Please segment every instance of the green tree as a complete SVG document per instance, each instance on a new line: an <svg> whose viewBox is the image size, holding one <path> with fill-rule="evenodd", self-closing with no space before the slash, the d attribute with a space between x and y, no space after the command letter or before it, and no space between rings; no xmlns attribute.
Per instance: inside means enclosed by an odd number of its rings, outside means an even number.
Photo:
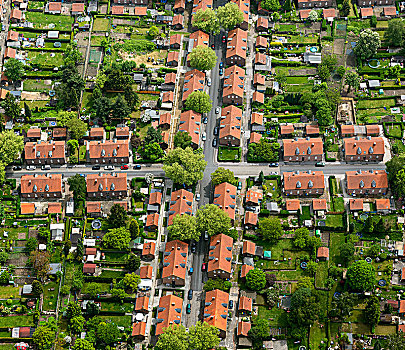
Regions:
<svg viewBox="0 0 405 350"><path fill-rule="evenodd" d="M181 184L185 184L189 186L195 183L203 178L203 173L207 163L204 159L204 155L201 153L194 152L191 147L187 147L186 149L176 148L170 151L163 160L163 170L165 171L165 175L175 183Z"/></svg>
<svg viewBox="0 0 405 350"><path fill-rule="evenodd" d="M281 7L279 0L263 0L261 4L263 8L273 12L278 11Z"/></svg>
<svg viewBox="0 0 405 350"><path fill-rule="evenodd" d="M118 288L114 288L112 289L111 290L111 294L112 298L122 300L127 297L127 293L122 289Z"/></svg>
<svg viewBox="0 0 405 350"><path fill-rule="evenodd" d="M358 40L354 49L355 54L361 59L364 60L368 59L374 56L377 52L381 45L380 37L378 32L374 31L368 28L360 32Z"/></svg>
<svg viewBox="0 0 405 350"><path fill-rule="evenodd" d="M232 283L229 281L223 280L219 278L215 278L217 279L208 279L205 283L203 289L206 291L211 291L217 289L227 292L229 292L232 286Z"/></svg>
<svg viewBox="0 0 405 350"><path fill-rule="evenodd" d="M4 67L5 71L4 72L5 75L9 81L13 82L21 80L25 73L25 69L24 65L21 61L14 58L10 58L5 62Z"/></svg>
<svg viewBox="0 0 405 350"><path fill-rule="evenodd" d="M303 227L304 228L299 228L294 231L294 242L293 240L294 245L302 250L306 248L309 237L309 231L307 228Z"/></svg>
<svg viewBox="0 0 405 350"><path fill-rule="evenodd" d="M87 295L88 293L91 298L94 298L101 293L101 289L100 285L96 282L91 282L87 284L86 289Z"/></svg>
<svg viewBox="0 0 405 350"><path fill-rule="evenodd" d="M4 182L5 178L5 167L12 162L20 157L24 147L23 137L16 135L12 130L8 130L0 133L0 183ZM5 210L3 209L0 211L2 212Z"/></svg>
<svg viewBox="0 0 405 350"><path fill-rule="evenodd" d="M198 9L194 15L192 17L192 25L197 28L202 30L207 33L210 33L214 35L219 33L220 29L220 27L219 20L215 11L211 8L206 8L208 9Z"/></svg>
<svg viewBox="0 0 405 350"><path fill-rule="evenodd" d="M131 239L132 237L133 239L139 236L140 232L139 225L138 221L134 219L133 218L130 222L129 226L129 230L131 235Z"/></svg>
<svg viewBox="0 0 405 350"><path fill-rule="evenodd" d="M322 64L318 67L318 74L319 76L322 81L328 81L331 75L331 73L327 66Z"/></svg>
<svg viewBox="0 0 405 350"><path fill-rule="evenodd" d="M37 297L38 297L43 293L44 289L43 290L43 285L40 281L36 280L35 279L32 283L32 294Z"/></svg>
<svg viewBox="0 0 405 350"><path fill-rule="evenodd" d="M120 228L115 228L108 230L106 234L103 237L103 244L106 248L123 249L127 249L131 239L129 231L126 228L122 227L118 227Z"/></svg>
<svg viewBox="0 0 405 350"><path fill-rule="evenodd" d="M351 9L350 5L350 1L348 0L343 0L342 7L340 10L340 15L343 17L347 17L350 13L350 9Z"/></svg>
<svg viewBox="0 0 405 350"><path fill-rule="evenodd" d="M405 30L404 24L402 20L403 19L397 18L395 19L391 19L388 23L388 27L384 33L384 39L388 44L389 46L402 47L404 42Z"/></svg>
<svg viewBox="0 0 405 350"><path fill-rule="evenodd" d="M211 181L214 186L226 182L236 186L237 182L233 172L231 170L223 168L224 167L219 167L212 173L211 174Z"/></svg>
<svg viewBox="0 0 405 350"><path fill-rule="evenodd" d="M290 321L294 327L299 328L311 326L318 318L320 313L319 295L317 293L314 289L306 288L301 288L296 290L293 294L291 298L291 304L289 318Z"/></svg>
<svg viewBox="0 0 405 350"><path fill-rule="evenodd" d="M318 267L318 264L314 261L309 261L307 264L307 270L306 268L307 273L311 276L314 276Z"/></svg>
<svg viewBox="0 0 405 350"><path fill-rule="evenodd" d="M80 304L77 302L70 301L68 305L68 307L66 311L66 316L69 320L75 317L81 316L82 315L81 308Z"/></svg>
<svg viewBox="0 0 405 350"><path fill-rule="evenodd" d="M283 9L287 12L289 12L293 9L292 8L291 0L286 0L283 5Z"/></svg>
<svg viewBox="0 0 405 350"><path fill-rule="evenodd" d="M75 66L79 61L83 60L83 55L77 48L77 43L72 43L67 45L67 46L64 52L64 64L68 66Z"/></svg>
<svg viewBox="0 0 405 350"><path fill-rule="evenodd" d="M401 333L390 334L387 341L386 348L392 350L404 350L405 348L405 338L403 332L399 332ZM375 345L374 350L377 350L376 346ZM380 344L380 348L381 350L381 346Z"/></svg>
<svg viewBox="0 0 405 350"><path fill-rule="evenodd" d="M360 77L357 73L352 71L348 71L346 74L345 79L345 84L348 85L348 92L350 91L352 87L356 90L357 90L360 85Z"/></svg>
<svg viewBox="0 0 405 350"><path fill-rule="evenodd" d="M176 215L173 219L173 223L168 228L169 235L172 240L176 239L183 240L198 240L201 234L196 228L196 218L190 215L185 214L181 215Z"/></svg>
<svg viewBox="0 0 405 350"><path fill-rule="evenodd" d="M32 237L28 239L25 245L25 251L28 255L33 251L37 249L38 245L38 240L34 237Z"/></svg>
<svg viewBox="0 0 405 350"><path fill-rule="evenodd" d="M249 331L249 336L253 341L255 343L259 342L259 346L262 341L270 336L270 328L268 320L267 320L263 318L256 318L250 330ZM262 346L259 347L262 348Z"/></svg>
<svg viewBox="0 0 405 350"><path fill-rule="evenodd" d="M163 140L160 128L148 127L147 132L145 138L145 142L146 144L151 143L161 143Z"/></svg>
<svg viewBox="0 0 405 350"><path fill-rule="evenodd" d="M28 121L32 119L32 114L31 110L29 106L25 101L24 104L24 115L26 120Z"/></svg>
<svg viewBox="0 0 405 350"><path fill-rule="evenodd" d="M84 330L84 326L86 322L86 321L84 317L80 315L81 316L76 316L69 320L69 327L72 332L76 334L81 332Z"/></svg>
<svg viewBox="0 0 405 350"><path fill-rule="evenodd" d="M336 317L341 321L343 322L347 318L351 316L355 303L356 297L352 294L347 292L343 292L339 297L335 298L333 298L332 303L332 308L330 314L332 317Z"/></svg>
<svg viewBox="0 0 405 350"><path fill-rule="evenodd" d="M108 322L100 322L97 327L96 332L96 337L98 341L104 344L109 345L114 343L119 339L120 333L116 325L112 323Z"/></svg>
<svg viewBox="0 0 405 350"><path fill-rule="evenodd" d="M124 277L123 282L126 288L127 288L134 291L136 290L141 280L140 276L134 273L126 273Z"/></svg>
<svg viewBox="0 0 405 350"><path fill-rule="evenodd" d="M42 251L32 251L29 257L29 261L33 268L35 272L37 277L42 281L44 281L47 276L47 275L50 270L50 255L48 252Z"/></svg>
<svg viewBox="0 0 405 350"><path fill-rule="evenodd" d="M85 134L87 131L87 124L78 118L71 118L66 124L67 127L72 138L78 140L82 138Z"/></svg>
<svg viewBox="0 0 405 350"><path fill-rule="evenodd" d="M199 45L193 49L189 54L189 58L190 66L199 70L204 71L211 70L215 66L217 59L215 52L209 47L204 45Z"/></svg>
<svg viewBox="0 0 405 350"><path fill-rule="evenodd" d="M111 99L107 97L103 96L101 98L97 99L94 103L93 107L95 111L96 114L96 118L100 119L102 123L106 123L109 119L113 103Z"/></svg>
<svg viewBox="0 0 405 350"><path fill-rule="evenodd" d="M124 88L124 98L129 108L132 110L136 109L136 105L137 106L139 102L139 98L138 94L134 91L131 85L129 85ZM127 62L129 61L124 61Z"/></svg>
<svg viewBox="0 0 405 350"><path fill-rule="evenodd" d="M20 116L21 112L21 109L17 100L12 94L8 92L6 95L5 99L1 102L1 105L4 109L6 117L7 116L14 119Z"/></svg>
<svg viewBox="0 0 405 350"><path fill-rule="evenodd" d="M367 323L368 324L373 327L377 325L380 319L380 304L378 299L376 296L372 296L367 302L366 307L364 311L365 319Z"/></svg>
<svg viewBox="0 0 405 350"><path fill-rule="evenodd" d="M275 80L279 83L280 87L284 87L287 82L287 74L283 71L281 71L276 74Z"/></svg>
<svg viewBox="0 0 405 350"><path fill-rule="evenodd" d="M73 176L68 178L69 189L73 192L73 197L75 202L80 200L84 200L86 198L87 190L86 179L78 174L77 174Z"/></svg>
<svg viewBox="0 0 405 350"><path fill-rule="evenodd" d="M231 226L231 221L227 213L214 204L207 204L196 211L197 230L201 233L207 232L209 236L213 236L220 233L226 233L230 230Z"/></svg>
<svg viewBox="0 0 405 350"><path fill-rule="evenodd" d="M266 284L266 274L263 270L256 268L249 271L246 276L246 285L249 289L257 291L259 291L265 288Z"/></svg>
<svg viewBox="0 0 405 350"><path fill-rule="evenodd" d="M274 160L275 155L273 151L275 146L278 147L278 143L273 143L268 140L264 139L266 138L261 138L259 142L259 143L256 144L255 151L256 156L258 157L264 161L269 162Z"/></svg>
<svg viewBox="0 0 405 350"><path fill-rule="evenodd" d="M71 139L67 141L67 145L69 149L71 155L74 154L77 149L79 149L79 144L77 139Z"/></svg>
<svg viewBox="0 0 405 350"><path fill-rule="evenodd" d="M337 71L338 76L341 78L343 78L345 74L346 70L344 66L338 66Z"/></svg>
<svg viewBox="0 0 405 350"><path fill-rule="evenodd" d="M207 113L211 111L212 107L212 101L207 93L202 91L193 91L187 98L185 102L185 109L188 110L193 110L194 112L201 113Z"/></svg>
<svg viewBox="0 0 405 350"><path fill-rule="evenodd" d="M154 141L154 143L145 144L143 148L141 146L138 150L138 151L144 160L156 161L161 159L164 155L164 153L162 149L158 143Z"/></svg>
<svg viewBox="0 0 405 350"><path fill-rule="evenodd" d="M158 35L159 37L160 32L159 28L155 26L151 26L149 29L148 34L152 39L155 39Z"/></svg>
<svg viewBox="0 0 405 350"><path fill-rule="evenodd" d="M314 22L318 20L319 16L317 11L315 10L311 10L308 15L308 20L312 22Z"/></svg>
<svg viewBox="0 0 405 350"><path fill-rule="evenodd" d="M125 227L128 216L126 211L124 207L119 204L114 204L111 208L110 213L107 219L110 227L113 228Z"/></svg>
<svg viewBox="0 0 405 350"><path fill-rule="evenodd" d="M55 341L55 332L51 330L48 326L40 326L38 327L37 327L33 334L33 341L39 349L50 349L53 345Z"/></svg>
<svg viewBox="0 0 405 350"><path fill-rule="evenodd" d="M111 114L114 119L119 119L121 120L127 118L131 112L131 108L128 105L126 101L122 96L123 95L118 95L118 96L112 106L112 109Z"/></svg>
<svg viewBox="0 0 405 350"><path fill-rule="evenodd" d="M140 257L139 256L132 253L128 256L128 258L126 262L126 268L130 271L135 271L140 267L141 263Z"/></svg>
<svg viewBox="0 0 405 350"><path fill-rule="evenodd" d="M217 12L217 16L221 26L227 31L228 31L234 28L238 25L242 23L244 19L244 15L237 4L232 2L228 2L223 6L218 7Z"/></svg>
<svg viewBox="0 0 405 350"><path fill-rule="evenodd" d="M184 326L182 325L170 325L169 327L165 328L163 332L159 337L157 342L155 346L155 350L174 350L172 349L181 350L189 350L188 335Z"/></svg>
<svg viewBox="0 0 405 350"><path fill-rule="evenodd" d="M174 147L179 147L184 149L191 146L192 142L192 139L189 133L185 131L185 132L180 131L176 133L174 137Z"/></svg>
<svg viewBox="0 0 405 350"><path fill-rule="evenodd" d="M87 340L78 338L79 339L76 339L73 346L73 350L95 350L95 348L93 344Z"/></svg>
<svg viewBox="0 0 405 350"><path fill-rule="evenodd" d="M55 88L56 93L56 97L58 102L58 107L64 110L67 110L71 108L80 109L80 99L81 93L85 87L85 82L81 75L78 71L76 66L70 65L66 65L59 70L58 77L60 84Z"/></svg>
<svg viewBox="0 0 405 350"><path fill-rule="evenodd" d="M369 264L364 260L360 260L355 262L350 265L347 271L347 283L351 290L359 292L363 292L372 290L374 286L375 282L375 270L373 265Z"/></svg>
<svg viewBox="0 0 405 350"><path fill-rule="evenodd" d="M191 326L188 335L188 348L195 350L207 350L214 349L218 346L220 341L219 336L219 330L214 326L212 326L205 322L197 322L195 326Z"/></svg>
<svg viewBox="0 0 405 350"><path fill-rule="evenodd" d="M353 259L355 250L353 243L349 242L345 243L342 243L339 248L340 256L341 260L346 267L348 263Z"/></svg>
<svg viewBox="0 0 405 350"><path fill-rule="evenodd" d="M404 172L399 172L405 168L405 154L400 154L399 156L393 157L386 164L386 169L391 190L396 198L402 198L405 194L405 176Z"/></svg>
<svg viewBox="0 0 405 350"><path fill-rule="evenodd" d="M281 237L283 233L282 226L279 219L275 217L269 217L263 219L259 221L259 227L257 231L264 239L269 241L271 242L275 242Z"/></svg>

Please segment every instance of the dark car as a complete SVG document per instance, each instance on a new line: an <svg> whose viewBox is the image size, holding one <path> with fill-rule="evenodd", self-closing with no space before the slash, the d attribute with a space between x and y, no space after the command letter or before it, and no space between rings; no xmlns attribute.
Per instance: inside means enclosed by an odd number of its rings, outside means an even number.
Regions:
<svg viewBox="0 0 405 350"><path fill-rule="evenodd" d="M222 61L221 63L220 61L219 68L223 68L224 65Z"/></svg>
<svg viewBox="0 0 405 350"><path fill-rule="evenodd" d="M208 123L208 117L204 117L203 119L203 123L206 124Z"/></svg>
<svg viewBox="0 0 405 350"><path fill-rule="evenodd" d="M22 170L22 166L16 165L18 166L14 166L13 169L15 171Z"/></svg>
<svg viewBox="0 0 405 350"><path fill-rule="evenodd" d="M224 34L222 37L222 42L225 43L226 41L226 37Z"/></svg>
<svg viewBox="0 0 405 350"><path fill-rule="evenodd" d="M190 248L192 253L195 253L196 251L196 242L192 242Z"/></svg>
<svg viewBox="0 0 405 350"><path fill-rule="evenodd" d="M138 165L135 165L133 169L136 170L137 170L141 169L141 165L137 164Z"/></svg>
<svg viewBox="0 0 405 350"><path fill-rule="evenodd" d="M219 70L219 74L222 75L224 74L224 72L223 68L220 68Z"/></svg>
<svg viewBox="0 0 405 350"><path fill-rule="evenodd" d="M216 127L214 128L214 132L213 132L216 137L218 134L219 129L220 128Z"/></svg>
<svg viewBox="0 0 405 350"><path fill-rule="evenodd" d="M233 308L233 300L229 300L229 303L228 308L231 309Z"/></svg>
<svg viewBox="0 0 405 350"><path fill-rule="evenodd" d="M314 164L316 165L314 166L319 167L324 167L326 165L325 162L318 162Z"/></svg>
<svg viewBox="0 0 405 350"><path fill-rule="evenodd" d="M217 145L217 140L218 139L214 138L212 144L213 147L216 147Z"/></svg>
<svg viewBox="0 0 405 350"><path fill-rule="evenodd" d="M191 304L187 304L186 309L186 314L190 314L191 312Z"/></svg>
<svg viewBox="0 0 405 350"><path fill-rule="evenodd" d="M100 165L94 165L93 167L92 165L92 170L100 170L101 166L100 168Z"/></svg>
<svg viewBox="0 0 405 350"><path fill-rule="evenodd" d="M192 300L193 295L193 291L191 288L188 293L188 300Z"/></svg>
<svg viewBox="0 0 405 350"><path fill-rule="evenodd" d="M251 206L247 206L244 208L248 211L250 211L255 212L256 210L256 208Z"/></svg>

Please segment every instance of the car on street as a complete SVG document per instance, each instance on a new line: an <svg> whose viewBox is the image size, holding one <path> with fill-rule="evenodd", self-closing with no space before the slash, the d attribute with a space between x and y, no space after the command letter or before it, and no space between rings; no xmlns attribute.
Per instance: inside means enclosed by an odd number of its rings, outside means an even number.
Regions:
<svg viewBox="0 0 405 350"><path fill-rule="evenodd" d="M16 165L18 166L14 166L13 169L15 171L22 170L22 166Z"/></svg>
<svg viewBox="0 0 405 350"><path fill-rule="evenodd" d="M216 107L215 112L215 114L219 114L220 112L220 107Z"/></svg>
<svg viewBox="0 0 405 350"><path fill-rule="evenodd" d="M188 293L188 300L192 300L193 295L193 291L191 288Z"/></svg>
<svg viewBox="0 0 405 350"><path fill-rule="evenodd" d="M198 192L196 195L196 201L199 201L200 199L200 195Z"/></svg>
<svg viewBox="0 0 405 350"><path fill-rule="evenodd" d="M193 268L192 267L189 269L189 273L190 275L193 274Z"/></svg>
<svg viewBox="0 0 405 350"><path fill-rule="evenodd" d="M34 170L36 169L36 166L28 166L27 165L26 170L31 170L29 171Z"/></svg>
<svg viewBox="0 0 405 350"><path fill-rule="evenodd" d="M204 117L203 119L203 123L206 124L208 123L208 117Z"/></svg>
<svg viewBox="0 0 405 350"><path fill-rule="evenodd" d="M223 68L220 68L219 70L219 74L222 75L224 74L224 72Z"/></svg>
<svg viewBox="0 0 405 350"><path fill-rule="evenodd" d="M121 170L128 170L129 168L130 167L126 164L125 164L121 166Z"/></svg>
<svg viewBox="0 0 405 350"><path fill-rule="evenodd" d="M223 68L224 65L222 61L221 63L220 61L219 68Z"/></svg>
<svg viewBox="0 0 405 350"><path fill-rule="evenodd" d="M133 167L134 170L138 170L141 169L141 165L138 164Z"/></svg>
<svg viewBox="0 0 405 350"><path fill-rule="evenodd" d="M51 170L51 166L49 165L44 165L40 168L43 170Z"/></svg>
<svg viewBox="0 0 405 350"><path fill-rule="evenodd" d="M233 308L233 300L229 300L229 303L228 308L231 309Z"/></svg>
<svg viewBox="0 0 405 350"><path fill-rule="evenodd" d="M255 212L256 210L256 208L252 206L247 206L244 208L248 211L250 211Z"/></svg>
<svg viewBox="0 0 405 350"><path fill-rule="evenodd" d="M202 266L202 271L206 271L207 269L207 263L203 263Z"/></svg>
<svg viewBox="0 0 405 350"><path fill-rule="evenodd" d="M217 127L215 127L213 133L216 137L217 136L219 131L219 128Z"/></svg>
<svg viewBox="0 0 405 350"><path fill-rule="evenodd" d="M207 86L210 87L211 85L211 78L207 78Z"/></svg>
<svg viewBox="0 0 405 350"><path fill-rule="evenodd" d="M215 49L215 44L212 44L211 47L214 51Z"/></svg>
<svg viewBox="0 0 405 350"><path fill-rule="evenodd" d="M318 162L314 164L316 165L314 166L319 167L325 167L326 163L324 162Z"/></svg>
<svg viewBox="0 0 405 350"><path fill-rule="evenodd" d="M2 31L5 31L6 29L6 27L3 23L2 27Z"/></svg>
<svg viewBox="0 0 405 350"><path fill-rule="evenodd" d="M104 170L114 170L115 169L114 166L110 165L108 165L104 167Z"/></svg>
<svg viewBox="0 0 405 350"><path fill-rule="evenodd" d="M186 309L186 314L190 314L191 312L191 304L187 304Z"/></svg>
<svg viewBox="0 0 405 350"><path fill-rule="evenodd" d="M226 41L226 37L224 34L222 37L222 42L225 43Z"/></svg>
<svg viewBox="0 0 405 350"><path fill-rule="evenodd" d="M278 167L279 165L279 163L271 163L270 162L269 167Z"/></svg>
<svg viewBox="0 0 405 350"><path fill-rule="evenodd" d="M94 165L93 167L92 165L92 170L100 170L100 165Z"/></svg>
<svg viewBox="0 0 405 350"><path fill-rule="evenodd" d="M195 253L196 251L196 243L194 240L191 244L190 248L192 253Z"/></svg>
<svg viewBox="0 0 405 350"><path fill-rule="evenodd" d="M212 143L212 147L216 147L217 145L217 140L218 139L214 138Z"/></svg>
<svg viewBox="0 0 405 350"><path fill-rule="evenodd" d="M206 134L205 131L202 135L202 141L206 141Z"/></svg>
<svg viewBox="0 0 405 350"><path fill-rule="evenodd" d="M238 184L237 189L240 190L242 189L242 182L238 182Z"/></svg>

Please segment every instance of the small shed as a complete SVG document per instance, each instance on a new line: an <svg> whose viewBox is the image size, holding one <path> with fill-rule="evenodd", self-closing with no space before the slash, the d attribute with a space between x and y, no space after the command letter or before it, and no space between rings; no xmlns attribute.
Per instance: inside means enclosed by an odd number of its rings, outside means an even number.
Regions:
<svg viewBox="0 0 405 350"><path fill-rule="evenodd" d="M263 259L267 259L270 260L272 255L271 252L272 251L264 251L263 254Z"/></svg>

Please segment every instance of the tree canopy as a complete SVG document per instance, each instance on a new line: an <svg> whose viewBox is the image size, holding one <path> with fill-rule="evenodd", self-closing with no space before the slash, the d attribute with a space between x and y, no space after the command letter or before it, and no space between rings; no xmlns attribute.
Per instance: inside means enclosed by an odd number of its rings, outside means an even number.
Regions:
<svg viewBox="0 0 405 350"><path fill-rule="evenodd" d="M67 127L72 138L78 140L82 138L85 134L87 130L87 124L83 121L76 117L75 118L71 118L66 124Z"/></svg>
<svg viewBox="0 0 405 350"><path fill-rule="evenodd" d="M270 11L277 11L279 10L281 6L279 0L265 0L261 2L261 6L265 9L269 10Z"/></svg>
<svg viewBox="0 0 405 350"><path fill-rule="evenodd" d="M7 130L0 133L0 183L4 181L5 175L5 167L20 157L24 148L24 138L15 134L12 130Z"/></svg>
<svg viewBox="0 0 405 350"><path fill-rule="evenodd" d="M257 231L263 238L269 241L274 242L275 242L282 236L283 232L281 223L279 219L275 217L269 217L263 219L259 221L259 227Z"/></svg>
<svg viewBox="0 0 405 350"><path fill-rule="evenodd" d="M192 142L192 139L190 135L187 131L179 131L175 134L174 139L174 147L179 147L184 149L191 146Z"/></svg>
<svg viewBox="0 0 405 350"><path fill-rule="evenodd" d="M125 227L126 222L128 218L127 212L126 211L124 207L119 204L116 203L111 207L109 216L108 217L108 222L110 227L113 228Z"/></svg>
<svg viewBox="0 0 405 350"><path fill-rule="evenodd" d="M83 200L86 198L87 190L87 186L85 178L81 176L77 174L68 178L69 189L73 192L73 195L74 201Z"/></svg>
<svg viewBox="0 0 405 350"><path fill-rule="evenodd" d="M33 341L37 346L40 349L50 349L53 345L55 341L55 333L52 329L47 326L41 326L37 327L33 334Z"/></svg>
<svg viewBox="0 0 405 350"><path fill-rule="evenodd" d="M115 228L108 230L106 234L103 237L103 244L106 248L123 249L127 249L131 239L130 232L124 227L118 227L120 228Z"/></svg>
<svg viewBox="0 0 405 350"><path fill-rule="evenodd" d="M365 60L373 57L377 52L381 45L381 41L380 38L379 33L368 28L360 32L356 45L354 48L355 53L360 59Z"/></svg>
<svg viewBox="0 0 405 350"><path fill-rule="evenodd" d="M168 231L171 239L188 240L198 240L201 234L196 228L196 218L193 216L184 214L182 215L176 215L173 219L173 224L168 227Z"/></svg>
<svg viewBox="0 0 405 350"><path fill-rule="evenodd" d="M197 28L202 30L207 33L210 33L214 35L219 33L220 29L220 27L219 20L215 11L211 8L206 8L208 9L198 9L194 15L192 17L192 25Z"/></svg>
<svg viewBox="0 0 405 350"><path fill-rule="evenodd" d="M135 291L137 288L141 280L140 276L133 272L134 273L129 273L125 274L123 281L123 283L125 286L127 288L133 291Z"/></svg>
<svg viewBox="0 0 405 350"><path fill-rule="evenodd" d="M231 170L223 168L224 167L219 167L212 173L211 174L211 181L214 186L226 182L233 185L237 185L237 181L235 177L233 172Z"/></svg>
<svg viewBox="0 0 405 350"><path fill-rule="evenodd" d="M316 290L308 288L298 288L293 294L291 298L291 305L289 317L291 324L295 327L300 328L307 327L311 325L318 319L320 312L319 296Z"/></svg>
<svg viewBox="0 0 405 350"><path fill-rule="evenodd" d="M207 93L203 91L193 91L187 98L185 102L185 106L186 110L193 110L194 112L201 113L207 113L211 111L212 107L212 101Z"/></svg>
<svg viewBox="0 0 405 350"><path fill-rule="evenodd" d="M351 290L359 292L364 292L372 290L374 286L375 282L375 270L372 264L367 263L365 260L360 260L355 262L350 265L347 271L347 283Z"/></svg>
<svg viewBox="0 0 405 350"><path fill-rule="evenodd" d="M24 65L21 61L14 58L9 58L4 65L4 69L5 69L4 73L8 80L14 82L19 80L23 77L25 72Z"/></svg>
<svg viewBox="0 0 405 350"><path fill-rule="evenodd" d="M73 350L95 350L95 348L93 344L87 340L78 338L79 339L76 339L73 346Z"/></svg>
<svg viewBox="0 0 405 350"><path fill-rule="evenodd" d="M263 289L266 285L266 274L263 270L256 268L254 268L247 273L246 278L246 284L248 288L252 290L259 291Z"/></svg>
<svg viewBox="0 0 405 350"><path fill-rule="evenodd" d="M403 170L405 169L405 154L401 154L391 158L386 164L386 169L388 174L388 178L391 190L395 197L396 198L401 198L405 197L405 175Z"/></svg>
<svg viewBox="0 0 405 350"><path fill-rule="evenodd" d="M167 177L168 177L176 183L181 184L185 184L189 186L195 183L203 178L203 173L207 163L204 159L204 155L193 151L192 147L187 147L186 149L176 148L170 151L165 157L163 161L163 169Z"/></svg>
<svg viewBox="0 0 405 350"><path fill-rule="evenodd" d="M202 71L206 71L210 70L215 66L217 59L215 52L209 47L204 45L198 45L190 52L188 56L189 58L190 66L197 69Z"/></svg>
<svg viewBox="0 0 405 350"><path fill-rule="evenodd" d="M401 47L403 46L405 33L405 29L403 20L400 18L394 18L396 19L391 19L388 23L388 28L385 30L384 35L384 39L390 46Z"/></svg>
<svg viewBox="0 0 405 350"><path fill-rule="evenodd" d="M345 79L345 84L348 85L348 90L349 92L351 88L354 88L356 91L359 87L360 85L360 81L361 79L357 72L352 71L348 71L346 74Z"/></svg>
<svg viewBox="0 0 405 350"><path fill-rule="evenodd" d="M197 210L196 214L197 226L197 230L201 233L207 232L209 236L213 236L220 233L227 233L231 227L231 220L226 212L221 209L217 206L213 204L208 204Z"/></svg>
<svg viewBox="0 0 405 350"><path fill-rule="evenodd" d="M217 12L217 16L219 20L221 27L228 31L234 28L239 24L243 23L244 17L243 12L242 12L237 4L232 2L228 2L223 6L218 7Z"/></svg>
<svg viewBox="0 0 405 350"><path fill-rule="evenodd" d="M380 319L380 304L379 300L376 296L372 296L367 302L366 307L364 311L365 319L368 324L373 327L373 326L377 325Z"/></svg>

